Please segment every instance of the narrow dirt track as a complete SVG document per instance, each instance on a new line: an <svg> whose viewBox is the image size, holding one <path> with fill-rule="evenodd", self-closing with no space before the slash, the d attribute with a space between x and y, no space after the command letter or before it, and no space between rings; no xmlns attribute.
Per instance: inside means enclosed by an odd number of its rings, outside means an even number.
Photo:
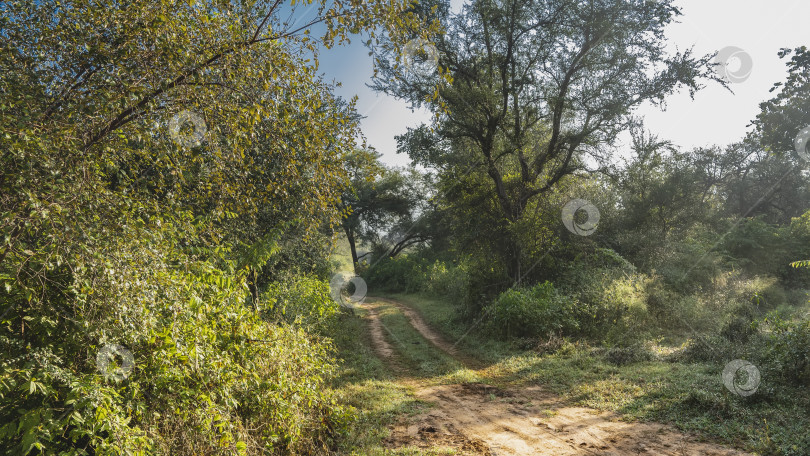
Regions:
<svg viewBox="0 0 810 456"><path fill-rule="evenodd" d="M537 386L518 389L503 389L481 383L473 384L432 385L410 379L405 381L418 399L435 405L430 410L395 426L387 443L392 449L407 446L420 448L451 447L462 454L504 456L551 455L696 455L746 455L750 454L708 443L697 442L695 438L668 426L652 423L630 423L621 421L618 415L581 407L573 407ZM377 355L393 364L397 352L385 336L385 331L376 309L383 302L395 305L408 319L412 326L437 349L443 351L470 368L482 365L460 355L453 345L426 324L416 311L395 300L369 297L363 307L369 311L371 334ZM395 365L394 369L401 371L403 366Z"/></svg>

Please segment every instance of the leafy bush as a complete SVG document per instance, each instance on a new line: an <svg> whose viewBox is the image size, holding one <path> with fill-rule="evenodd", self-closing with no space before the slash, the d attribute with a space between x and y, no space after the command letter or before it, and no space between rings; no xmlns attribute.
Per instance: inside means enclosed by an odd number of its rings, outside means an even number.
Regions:
<svg viewBox="0 0 810 456"><path fill-rule="evenodd" d="M579 323L576 318L575 303L569 299L559 294L550 282L545 282L528 289L511 289L503 293L490 305L483 310L486 317L486 327L492 332L502 337L510 338L529 337L541 337L545 338L558 333L569 334L579 330Z"/></svg>
<svg viewBox="0 0 810 456"><path fill-rule="evenodd" d="M611 363L619 366L652 360L655 358L654 354L641 343L635 343L630 345L613 347L607 350L604 355L606 360Z"/></svg>
<svg viewBox="0 0 810 456"><path fill-rule="evenodd" d="M716 331L719 324L718 314L713 314L701 295L682 294L674 290L662 280L655 276L646 286L646 302L648 310L657 327L667 333L703 331L705 332Z"/></svg>
<svg viewBox="0 0 810 456"><path fill-rule="evenodd" d="M577 303L577 318L580 324L580 333L595 340L607 339L612 343L631 343L630 339L637 340L647 332L648 319L646 289L648 278L636 272L634 267L614 251L609 249L596 249L592 254L575 260L560 267L558 283L560 291Z"/></svg>
<svg viewBox="0 0 810 456"><path fill-rule="evenodd" d="M375 262L369 267L364 269L359 272L368 285L369 289L380 290L392 292L414 292L425 291L427 287L423 270L426 266L426 261L415 256L407 255L401 255L393 258L385 257Z"/></svg>
<svg viewBox="0 0 810 456"><path fill-rule="evenodd" d="M437 260L426 270L425 275L427 282L426 291L435 297L454 298L464 296L469 292L470 286L469 275L461 267L455 266L448 267L446 263Z"/></svg>
<svg viewBox="0 0 810 456"><path fill-rule="evenodd" d="M729 319L720 331L720 335L730 342L737 344L746 344L758 331L756 320L758 313L755 304L749 303L743 303L732 314Z"/></svg>
<svg viewBox="0 0 810 456"><path fill-rule="evenodd" d="M329 284L316 278L291 274L287 279L271 283L263 294L260 302L264 303L264 315L273 320L279 320L316 329L323 329L328 322L339 312L339 306L332 297Z"/></svg>
<svg viewBox="0 0 810 456"><path fill-rule="evenodd" d="M647 296L646 287L649 282L648 277L641 275L632 275L611 281L606 286L603 293L603 303L602 310L596 312L591 324L590 335L604 339L606 343L626 346L633 345L643 340L649 336L651 331L651 321L647 307Z"/></svg>
<svg viewBox="0 0 810 456"><path fill-rule="evenodd" d="M794 306L802 306L810 302L810 290L803 288L799 288L797 289L791 289L785 290L787 304Z"/></svg>
<svg viewBox="0 0 810 456"><path fill-rule="evenodd" d="M685 345L682 351L674 353L670 360L674 361L685 362L713 362L717 363L724 360L728 361L739 357L733 355L733 344L723 337L718 335L696 335L696 337L690 339Z"/></svg>
<svg viewBox="0 0 810 456"><path fill-rule="evenodd" d="M741 302L748 302L752 305L759 311L765 311L773 309L785 304L788 302L787 293L777 278L772 276L756 276L751 278L738 281L732 285L736 288L736 293L732 294L731 299Z"/></svg>
<svg viewBox="0 0 810 456"><path fill-rule="evenodd" d="M810 386L810 319L805 319L794 322L786 322L776 318L771 320L772 328L768 341L770 349L767 353L766 359L781 376L785 381L805 386Z"/></svg>
<svg viewBox="0 0 810 456"><path fill-rule="evenodd" d="M790 258L788 251L790 247L786 241L789 229L769 224L761 217L737 220L728 231L720 247L724 252L731 263L735 265L735 269L741 268L747 272L754 274L782 273L787 271Z"/></svg>
<svg viewBox="0 0 810 456"><path fill-rule="evenodd" d="M445 299L460 307L461 313L468 313L473 302L478 303L484 300L478 295L480 283L487 284L491 281L484 279L474 280L468 270L473 269L468 266L450 265L440 260L435 260L431 263L424 257L417 253L410 255L401 255L394 258L386 258L361 271L361 275L366 281L370 289L397 292L411 293L418 292Z"/></svg>
<svg viewBox="0 0 810 456"><path fill-rule="evenodd" d="M85 240L85 255L73 257L71 274L62 274L62 294L38 287L38 282L14 280L2 274L0 348L6 355L0 371L0 446L12 454L40 453L72 455L169 454L261 454L285 452L314 452L329 445L349 417L324 386L334 367L328 344L288 324L270 325L251 310L243 274L225 248L171 249L181 239L193 239L193 226L167 218L135 219L121 224L121 233ZM101 374L97 355L114 343L132 352L134 365L120 364L111 379ZM59 265L32 251L28 262L58 271ZM38 297L52 293L50 300Z"/></svg>
<svg viewBox="0 0 810 456"><path fill-rule="evenodd" d="M718 275L722 267L722 256L713 250L717 235L704 225L697 224L692 227L679 239L667 239L656 253L655 270L665 284L672 290L684 295L711 288L713 278Z"/></svg>

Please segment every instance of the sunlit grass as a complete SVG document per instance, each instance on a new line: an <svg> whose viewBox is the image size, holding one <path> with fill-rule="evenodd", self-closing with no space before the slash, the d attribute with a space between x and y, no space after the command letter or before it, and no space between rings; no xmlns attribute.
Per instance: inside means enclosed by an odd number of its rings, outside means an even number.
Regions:
<svg viewBox="0 0 810 456"><path fill-rule="evenodd" d="M351 425L347 434L338 442L342 454L385 454L381 443L389 434L388 427L400 417L415 414L426 407L407 392L407 388L397 383L382 361L374 354L366 322L362 319L363 309L357 309L354 315L348 314L342 315L334 331L334 340L337 350L337 355L342 361L339 374L332 386L340 393L342 402L355 408L357 419Z"/></svg>
<svg viewBox="0 0 810 456"><path fill-rule="evenodd" d="M681 430L693 433L700 437L764 454L806 456L810 443L807 431L810 427L810 394L805 390L768 381L766 372L757 394L747 398L734 395L725 388L721 380L722 363L686 363L666 361L666 357L676 351L678 347L653 345L653 350L660 360L634 363L618 366L607 361L600 351L584 343L566 343L554 353L544 354L518 349L505 342L491 340L479 331L455 320L456 308L440 300L421 296L398 295L394 296L417 310L430 325L443 333L451 342L463 337L458 347L468 355L491 363L485 370L485 381L503 387L521 387L539 385L557 394L570 404L619 413L627 420L654 421L673 424Z"/></svg>
<svg viewBox="0 0 810 456"><path fill-rule="evenodd" d="M450 455L463 454L454 449L440 447L425 449L406 447L393 450L385 448L383 442L389 435L389 426L399 419L417 414L425 410L429 406L417 400L408 392L407 382L398 382L394 371L378 358L373 348L367 325L363 318L368 312L361 308L357 308L354 315L343 315L335 330L334 340L340 357L343 362L334 386L339 392L344 403L356 407L357 419L350 428L350 434L341 441L341 454L362 455ZM434 347L412 327L405 316L394 305L379 303L377 311L386 331L386 338L396 351L396 358L389 361L401 365L402 371L419 378L423 385L480 382L481 378L476 373Z"/></svg>

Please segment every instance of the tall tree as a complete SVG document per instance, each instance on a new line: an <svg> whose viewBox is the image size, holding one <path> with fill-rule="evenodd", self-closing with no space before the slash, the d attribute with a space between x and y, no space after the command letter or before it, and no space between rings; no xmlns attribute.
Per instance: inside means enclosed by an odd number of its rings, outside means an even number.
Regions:
<svg viewBox="0 0 810 456"><path fill-rule="evenodd" d="M421 195L415 186L412 177L400 170L387 168L379 162L380 154L372 151L358 150L347 157L346 164L350 177L351 186L344 192L341 204L344 214L342 225L350 247L353 263L356 267L361 258L357 251L357 244L361 242L378 246L385 243L384 238L396 239L389 251L393 257L413 241L418 239L407 226L413 224Z"/></svg>
<svg viewBox="0 0 810 456"><path fill-rule="evenodd" d="M708 56L694 57L691 50L671 54L667 52L663 29L682 13L670 1L600 0L475 0L465 5L459 15L441 16L445 31L433 36L441 77L412 71L396 59L396 41L378 52L379 75L373 87L408 101L415 106L425 106L436 115L432 126L409 131L402 139L403 148L416 159L445 165L449 162L473 164L487 176L505 226L518 222L531 201L583 166L580 154L599 151L612 143L629 124L628 114L643 103L662 104L666 96L684 87L692 94L701 88L701 80L717 79ZM517 245L507 253L511 277L520 277L521 250ZM440 0L435 11L445 11L447 3Z"/></svg>
<svg viewBox="0 0 810 456"><path fill-rule="evenodd" d="M770 91L775 94L773 98L760 104L761 111L753 122L755 129L754 133L762 146L769 151L780 154L786 154L803 164L802 159L796 152L796 139L803 129L810 127L810 73L810 50L803 46L793 50L789 49L782 49L779 53L779 57L784 59L790 57L786 64L788 71L788 78L783 82L776 82ZM810 152L804 150L804 157L810 157ZM809 139L804 146L810 143Z"/></svg>

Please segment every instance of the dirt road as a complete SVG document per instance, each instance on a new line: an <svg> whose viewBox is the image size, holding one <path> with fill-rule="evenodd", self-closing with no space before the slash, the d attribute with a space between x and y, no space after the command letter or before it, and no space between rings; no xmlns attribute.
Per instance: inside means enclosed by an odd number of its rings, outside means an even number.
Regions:
<svg viewBox="0 0 810 456"><path fill-rule="evenodd" d="M435 384L405 375L402 380L419 400L432 404L432 408L395 426L387 443L390 448L415 447L423 449L452 448L459 454L509 456L546 455L743 455L749 454L712 444L697 442L696 438L661 424L623 422L618 415L587 408L570 406L556 396L537 386L518 389L503 389L483 383L451 384ZM377 354L402 374L403 366L397 362L397 352L379 315L378 309L383 304L389 308L393 305L436 350L441 350L469 368L476 369L481 378L487 378L480 363L460 354L453 345L428 326L417 313L400 302L379 298L368 298L362 306L367 309L373 343Z"/></svg>

